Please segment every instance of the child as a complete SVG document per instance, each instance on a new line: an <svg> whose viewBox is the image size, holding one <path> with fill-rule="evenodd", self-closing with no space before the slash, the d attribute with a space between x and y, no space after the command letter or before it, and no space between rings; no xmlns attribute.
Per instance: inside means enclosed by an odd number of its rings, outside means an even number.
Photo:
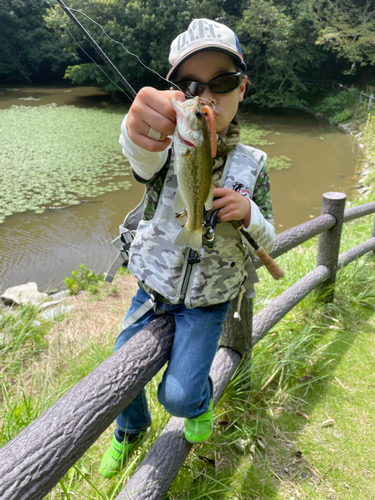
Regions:
<svg viewBox="0 0 375 500"><path fill-rule="evenodd" d="M130 250L129 269L139 280L139 290L133 299L115 346L116 350L163 311L175 315L175 335L169 361L158 390L158 400L171 415L185 418L185 437L191 443L201 443L210 436L213 426L213 385L209 373L230 301L238 295L243 285L247 286L247 296L254 296L252 284L257 281L256 273L238 232L229 222L233 220L240 221L253 238L268 251L272 249L275 237L269 187L269 180L265 165L266 156L263 152L239 143L240 128L236 116L239 102L243 100L247 82L246 69L238 39L234 32L222 24L206 19L192 21L186 32L179 35L172 43L169 57L170 69L167 76L182 91L159 91L148 87L141 89L123 122L120 140L124 154L129 158L135 179L146 184L145 208ZM173 203L177 182L169 149L177 118L169 99L184 100L198 95L203 105L211 104L215 114L218 148L213 168L214 199L212 210L218 210L214 248L202 246L198 260L187 262L190 250L175 247L173 243L181 228L173 210ZM151 420L144 389L116 419L117 426L111 446L102 459L100 470L103 476L112 477L126 462L130 454L145 438ZM152 297L155 301L155 308L150 308L136 321L132 315Z"/></svg>

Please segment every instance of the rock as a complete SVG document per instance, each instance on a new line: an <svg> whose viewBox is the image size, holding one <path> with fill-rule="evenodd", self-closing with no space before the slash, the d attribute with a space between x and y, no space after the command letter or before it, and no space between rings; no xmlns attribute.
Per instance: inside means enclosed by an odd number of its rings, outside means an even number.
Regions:
<svg viewBox="0 0 375 500"><path fill-rule="evenodd" d="M38 306L40 310L43 310L61 303L62 302L67 299L59 299L61 300L56 300L43 302L43 303Z"/></svg>
<svg viewBox="0 0 375 500"><path fill-rule="evenodd" d="M235 440L235 445L238 450L242 452L245 452L246 447L250 444L251 444L251 440L249 439L240 439L242 438Z"/></svg>
<svg viewBox="0 0 375 500"><path fill-rule="evenodd" d="M329 419L325 421L321 424L321 427L330 427L334 426L335 423L333 419Z"/></svg>
<svg viewBox="0 0 375 500"><path fill-rule="evenodd" d="M315 114L315 118L320 119L324 118L324 115L322 113L318 112L316 113Z"/></svg>
<svg viewBox="0 0 375 500"><path fill-rule="evenodd" d="M12 287L5 290L1 296L3 303L7 305L14 305L12 304L21 305L36 305L40 302L47 298L47 294L39 292L37 288L37 284L34 282L29 282L29 283L22 285Z"/></svg>
<svg viewBox="0 0 375 500"><path fill-rule="evenodd" d="M337 127L344 131L348 133L350 133L351 129L351 124L340 123L336 125L339 126Z"/></svg>
<svg viewBox="0 0 375 500"><path fill-rule="evenodd" d="M74 307L73 305L69 305L65 306L59 306L52 309L46 310L42 312L39 314L39 318L50 320L54 320L70 312Z"/></svg>
<svg viewBox="0 0 375 500"><path fill-rule="evenodd" d="M64 300L70 297L70 292L67 290L61 290L61 291L51 294L50 293L50 298L53 300Z"/></svg>

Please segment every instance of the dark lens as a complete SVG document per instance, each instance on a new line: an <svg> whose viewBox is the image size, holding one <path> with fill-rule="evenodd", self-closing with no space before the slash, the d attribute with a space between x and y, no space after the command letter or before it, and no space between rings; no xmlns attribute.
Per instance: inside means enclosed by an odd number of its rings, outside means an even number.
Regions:
<svg viewBox="0 0 375 500"><path fill-rule="evenodd" d="M184 82L178 82L177 85L186 96L194 97L199 96L202 92L202 85L200 82L194 81L188 81Z"/></svg>
<svg viewBox="0 0 375 500"><path fill-rule="evenodd" d="M213 92L220 93L226 93L231 91L238 87L240 80L240 76L236 75L224 75L216 78L210 82L210 87Z"/></svg>

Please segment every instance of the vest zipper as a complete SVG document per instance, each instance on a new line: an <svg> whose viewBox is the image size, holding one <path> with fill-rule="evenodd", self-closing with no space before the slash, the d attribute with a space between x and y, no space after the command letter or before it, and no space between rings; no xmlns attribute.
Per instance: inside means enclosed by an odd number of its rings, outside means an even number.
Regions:
<svg viewBox="0 0 375 500"><path fill-rule="evenodd" d="M187 259L187 265L185 275L183 281L180 298L184 300L186 295L187 289L191 275L193 267L193 265L198 263L201 261L201 257L199 255L195 250L191 249L190 248L189 253Z"/></svg>

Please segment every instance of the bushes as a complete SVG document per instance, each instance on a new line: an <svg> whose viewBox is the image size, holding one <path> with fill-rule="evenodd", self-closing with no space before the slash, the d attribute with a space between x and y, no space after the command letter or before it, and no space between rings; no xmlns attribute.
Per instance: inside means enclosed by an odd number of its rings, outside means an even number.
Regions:
<svg viewBox="0 0 375 500"><path fill-rule="evenodd" d="M329 119L330 123L336 124L342 122L350 120L359 106L359 90L353 87L345 91L324 98L320 105L316 106L315 110L321 113Z"/></svg>
<svg viewBox="0 0 375 500"><path fill-rule="evenodd" d="M85 290L89 291L92 294L97 294L99 290L99 285L104 282L104 274L96 274L91 271L83 264L81 264L78 269L72 271L71 275L64 280L72 295L77 295L80 291Z"/></svg>

